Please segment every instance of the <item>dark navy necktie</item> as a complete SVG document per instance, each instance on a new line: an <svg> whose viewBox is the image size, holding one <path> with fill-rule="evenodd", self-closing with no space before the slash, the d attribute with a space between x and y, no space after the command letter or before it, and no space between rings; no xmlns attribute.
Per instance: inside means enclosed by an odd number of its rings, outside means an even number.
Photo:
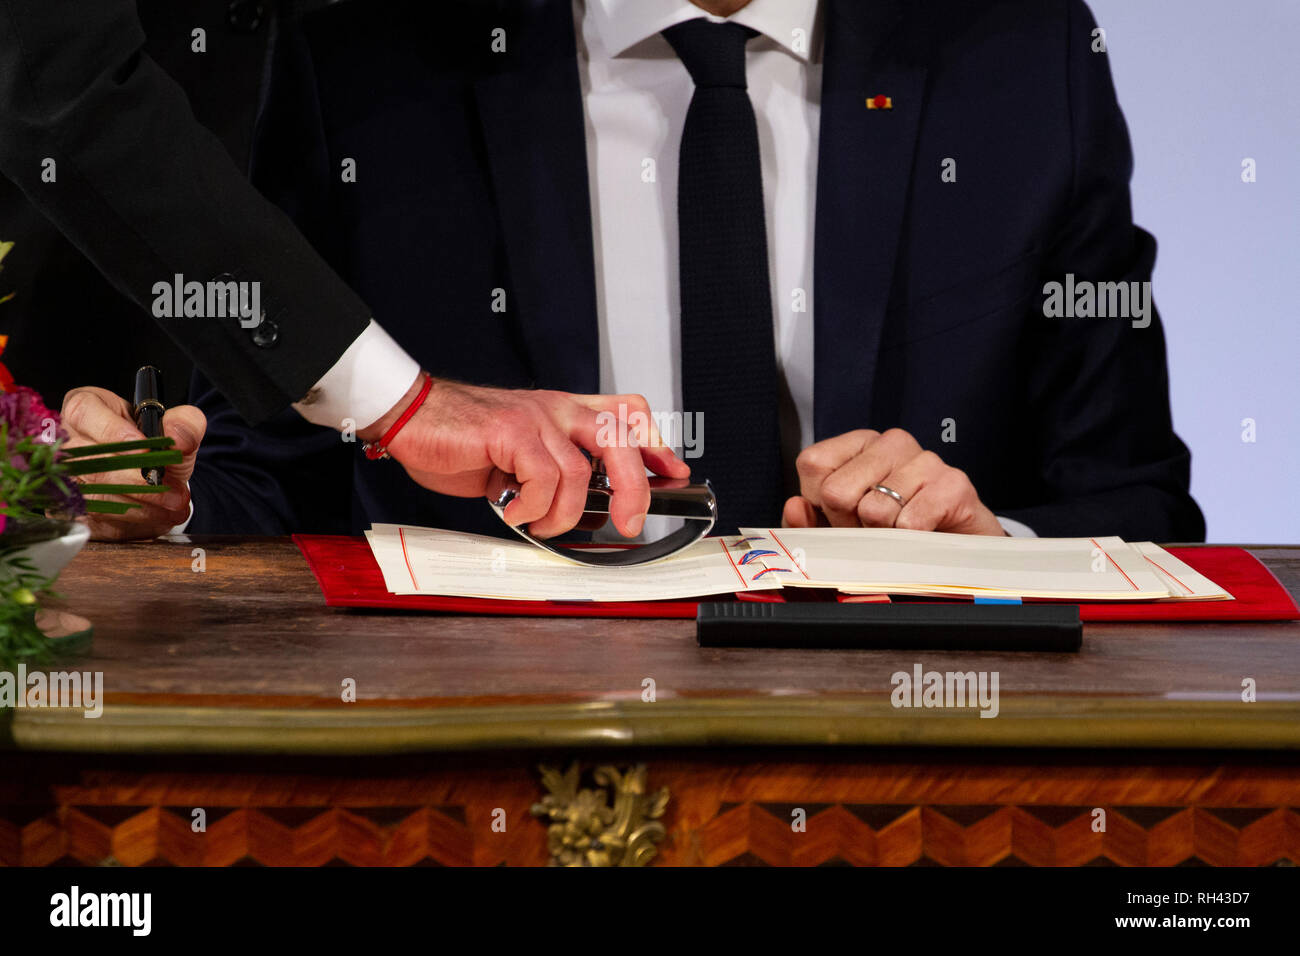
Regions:
<svg viewBox="0 0 1300 956"><path fill-rule="evenodd" d="M758 135L745 77L745 45L756 32L737 24L695 19L662 31L696 83L683 128L679 158L678 197L683 411L703 414L702 457L689 462L697 480L705 477L713 483L719 506L718 532L731 534L738 525L773 526L780 522L782 499L777 375Z"/></svg>

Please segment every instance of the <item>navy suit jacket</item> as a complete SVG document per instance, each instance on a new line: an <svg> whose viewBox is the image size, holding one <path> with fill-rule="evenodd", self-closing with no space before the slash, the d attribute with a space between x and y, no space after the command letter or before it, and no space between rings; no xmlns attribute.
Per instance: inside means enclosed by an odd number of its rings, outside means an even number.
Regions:
<svg viewBox="0 0 1300 956"><path fill-rule="evenodd" d="M1133 158L1104 53L1092 52L1094 21L1082 0L823 0L824 64L815 219L814 333L815 435L818 441L853 429L900 427L969 475L988 507L1048 535L1121 535L1134 540L1200 540L1204 521L1188 491L1190 455L1171 425L1163 332L1158 316L1142 329L1121 318L1046 318L1042 286L1050 280L1145 281L1151 278L1156 243L1132 222L1128 185ZM396 1L335 5L283 28L254 158L254 181L290 214L402 345L433 374L478 384L598 392L597 317L583 111L570 0L434 4ZM358 447L289 413L252 429L200 378L195 387L212 423L195 477L195 531L352 531L382 520L501 533L485 502L449 499L415 486L395 462L366 462ZM491 52L492 29L505 28L507 52ZM892 97L892 110L865 108L877 93ZM356 160L356 182L341 182L343 160ZM491 311L496 289L506 290L507 312ZM943 181L946 159L956 160L956 182Z"/></svg>

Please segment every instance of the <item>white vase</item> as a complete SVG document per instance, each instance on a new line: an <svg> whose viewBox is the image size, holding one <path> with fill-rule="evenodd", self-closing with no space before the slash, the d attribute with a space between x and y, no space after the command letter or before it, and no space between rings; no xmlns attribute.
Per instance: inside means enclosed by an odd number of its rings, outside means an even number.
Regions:
<svg viewBox="0 0 1300 956"><path fill-rule="evenodd" d="M61 537L33 543L23 546L17 554L30 560L40 575L49 578L57 576L85 545L90 537L89 526L83 523L74 523L73 527Z"/></svg>

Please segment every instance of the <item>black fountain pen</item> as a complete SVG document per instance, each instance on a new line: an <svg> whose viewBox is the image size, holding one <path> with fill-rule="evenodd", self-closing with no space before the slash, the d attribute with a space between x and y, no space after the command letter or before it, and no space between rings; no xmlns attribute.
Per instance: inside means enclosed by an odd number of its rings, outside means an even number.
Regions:
<svg viewBox="0 0 1300 956"><path fill-rule="evenodd" d="M161 400L161 372L153 366L147 365L142 367L136 372L134 387L133 416L135 424L146 438L163 437L163 419L165 408ZM161 484L164 469L157 467L140 469L146 484L156 486Z"/></svg>

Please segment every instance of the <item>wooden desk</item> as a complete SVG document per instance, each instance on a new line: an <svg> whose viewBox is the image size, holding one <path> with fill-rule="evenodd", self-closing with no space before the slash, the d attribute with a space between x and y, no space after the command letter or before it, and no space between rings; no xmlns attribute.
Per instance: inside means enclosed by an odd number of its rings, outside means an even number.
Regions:
<svg viewBox="0 0 1300 956"><path fill-rule="evenodd" d="M1300 708L1300 623L1088 625L1080 654L700 649L691 622L460 617L328 609L296 547L286 539L213 538L88 547L58 582L64 606L94 621L93 649L54 667L104 672L105 713L90 721L78 710L20 710L0 718L6 773L0 776L0 863L449 863L544 863L548 859L546 826L528 811L544 795L536 765L647 764L646 786L669 790L657 863L1057 864L1270 864L1300 860ZM926 670L999 672L1000 714L984 720L972 709L895 709L890 676L919 662ZM1300 589L1300 548L1254 548L1293 593ZM1258 682L1258 701L1241 701L1244 678ZM191 827L195 807L206 811L206 832ZM355 681L356 702L341 700L346 681ZM654 680L655 701L642 700L646 679Z"/></svg>

